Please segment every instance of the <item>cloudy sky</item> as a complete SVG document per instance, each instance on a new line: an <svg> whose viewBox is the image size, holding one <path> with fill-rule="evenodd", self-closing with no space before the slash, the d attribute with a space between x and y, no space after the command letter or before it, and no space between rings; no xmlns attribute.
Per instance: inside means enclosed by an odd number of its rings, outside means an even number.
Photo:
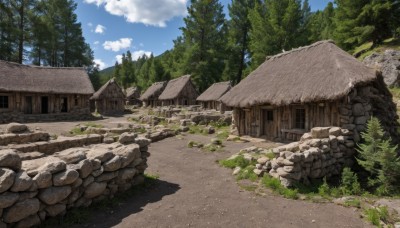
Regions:
<svg viewBox="0 0 400 228"><path fill-rule="evenodd" d="M183 26L183 18L186 14L186 8L190 1L188 0L77 0L78 6L77 11L78 19L82 24L83 32L86 40L94 51L95 61L102 69L112 66L121 58L121 54L129 50L132 52L134 60L145 54L149 56L151 52L156 56L173 47L173 41L177 36L181 34L179 27ZM313 11L324 8L329 0L309 0ZM232 0L220 0L225 6L225 13L227 6Z"/></svg>

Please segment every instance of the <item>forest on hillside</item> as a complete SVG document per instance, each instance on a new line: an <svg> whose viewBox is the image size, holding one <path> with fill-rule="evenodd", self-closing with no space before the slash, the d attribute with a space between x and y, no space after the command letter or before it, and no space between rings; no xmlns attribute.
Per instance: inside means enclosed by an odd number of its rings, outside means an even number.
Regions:
<svg viewBox="0 0 400 228"><path fill-rule="evenodd" d="M136 86L144 90L154 82L168 80L190 73L200 93L216 82L229 80L235 85L264 61L267 57L321 40L332 39L342 48L352 53L356 47L366 42L373 42L372 48L378 45L388 38L400 36L400 0L333 0L321 11L311 12L308 0L232 0L228 7L229 16L224 14L223 5L217 0L191 0L181 33L174 41L174 47L159 56L143 56L134 61L130 52L124 53L121 63L99 74L93 62L93 53L82 34L82 29L75 13L76 3L72 0L0 0L0 60L40 65L70 67L75 66L83 66L87 68L94 86L97 90L107 80L114 76L122 87Z"/></svg>

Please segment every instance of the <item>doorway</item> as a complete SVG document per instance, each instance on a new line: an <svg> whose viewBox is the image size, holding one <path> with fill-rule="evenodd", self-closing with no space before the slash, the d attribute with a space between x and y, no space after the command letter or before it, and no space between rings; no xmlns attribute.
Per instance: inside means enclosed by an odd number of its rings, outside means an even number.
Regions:
<svg viewBox="0 0 400 228"><path fill-rule="evenodd" d="M68 112L68 101L67 97L62 97L61 100L61 112Z"/></svg>
<svg viewBox="0 0 400 228"><path fill-rule="evenodd" d="M274 111L272 110L262 110L263 124L263 133L267 138L271 138L274 137Z"/></svg>
<svg viewBox="0 0 400 228"><path fill-rule="evenodd" d="M26 96L25 99L25 114L32 114L33 111L32 96Z"/></svg>
<svg viewBox="0 0 400 228"><path fill-rule="evenodd" d="M42 98L41 96L41 113L44 114L48 114L48 98L47 96L43 96Z"/></svg>

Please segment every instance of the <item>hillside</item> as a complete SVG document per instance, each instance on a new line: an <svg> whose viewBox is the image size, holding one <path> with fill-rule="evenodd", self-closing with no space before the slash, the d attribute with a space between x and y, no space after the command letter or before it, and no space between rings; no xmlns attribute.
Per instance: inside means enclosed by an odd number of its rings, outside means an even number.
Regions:
<svg viewBox="0 0 400 228"><path fill-rule="evenodd" d="M357 57L360 61L364 60L364 58L370 55L375 52L378 53L383 53L384 51L389 49L400 50L400 38L394 39L395 38L391 38L386 40L382 44L372 49L371 50L372 42L369 42L362 45L356 48L352 51L350 53Z"/></svg>

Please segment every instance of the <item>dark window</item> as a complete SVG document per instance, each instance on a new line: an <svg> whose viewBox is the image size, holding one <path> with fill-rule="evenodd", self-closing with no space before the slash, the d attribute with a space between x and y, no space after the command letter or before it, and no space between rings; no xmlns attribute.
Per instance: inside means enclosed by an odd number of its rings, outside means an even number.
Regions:
<svg viewBox="0 0 400 228"><path fill-rule="evenodd" d="M305 129L305 109L296 109L295 114L295 128L301 129Z"/></svg>
<svg viewBox="0 0 400 228"><path fill-rule="evenodd" d="M272 110L268 110L267 113L267 121L273 121L273 111Z"/></svg>
<svg viewBox="0 0 400 228"><path fill-rule="evenodd" d="M78 106L79 102L78 101L78 97L79 96L75 95L74 100L75 106Z"/></svg>
<svg viewBox="0 0 400 228"><path fill-rule="evenodd" d="M8 96L0 96L0 108L1 108L5 109L9 107L8 98Z"/></svg>

